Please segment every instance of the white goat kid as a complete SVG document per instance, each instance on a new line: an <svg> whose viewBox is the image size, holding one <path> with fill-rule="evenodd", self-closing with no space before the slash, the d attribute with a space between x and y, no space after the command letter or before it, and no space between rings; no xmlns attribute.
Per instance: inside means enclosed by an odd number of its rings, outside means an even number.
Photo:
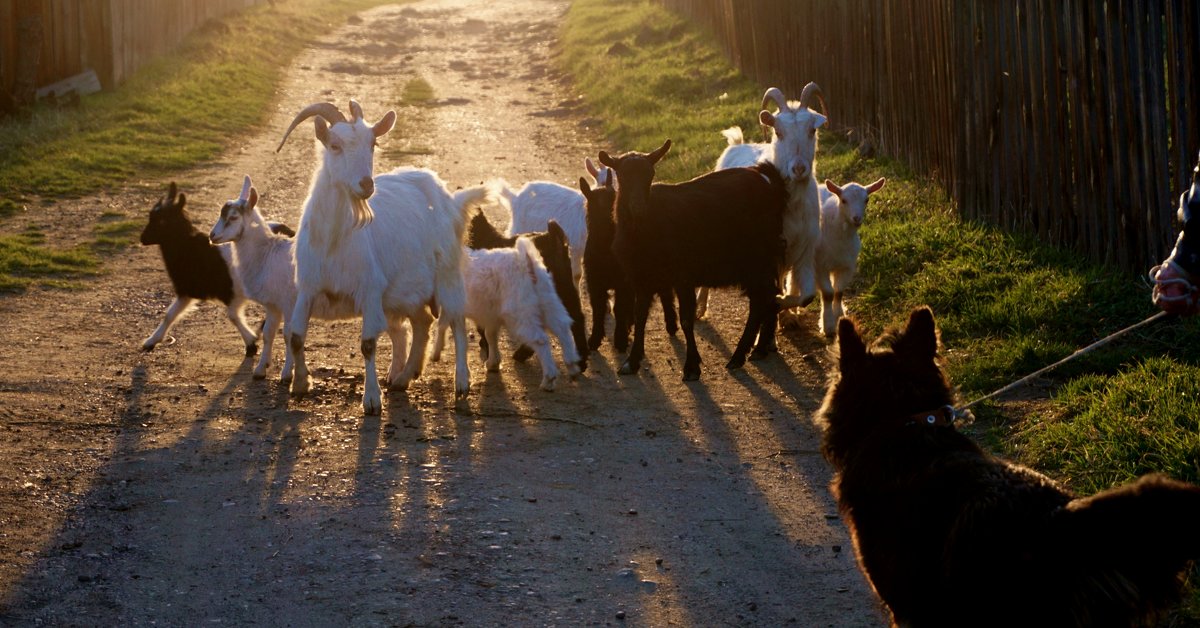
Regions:
<svg viewBox="0 0 1200 628"><path fill-rule="evenodd" d="M363 406L365 414L381 413L381 392L374 360L378 335L386 330L393 343L393 358L385 380L391 388L403 389L422 373L434 310L447 319L454 332L456 351L455 395L460 400L469 393L469 378L465 358L467 339L464 319L465 299L462 270L462 245L467 212L488 198L487 189L477 186L451 194L436 174L426 169L402 168L372 178L375 140L391 130L396 116L391 110L373 126L364 121L361 107L352 99L350 121L331 103L315 103L302 110L291 123L279 148L299 123L315 115L315 135L320 144L320 155L298 229L295 252L298 296L291 318L289 343L296 366L291 388L293 396L306 394L311 384L304 354L304 338L318 295L326 295L335 308L350 308L363 319L361 342L365 372ZM413 344L405 362L403 321L408 319L413 331Z"/></svg>
<svg viewBox="0 0 1200 628"><path fill-rule="evenodd" d="M504 181L498 181L494 184L501 203L510 210L511 219L508 236L546 231L549 220L556 220L567 236L573 279L578 289L582 273L582 261L587 235L585 198L577 189L546 181L527 182L517 193L510 189Z"/></svg>
<svg viewBox="0 0 1200 628"><path fill-rule="evenodd" d="M772 87L765 92L759 117L761 124L772 129L771 143L745 143L742 131L738 126L722 131L729 144L717 161L715 170L751 166L765 160L774 164L787 181L789 192L789 203L784 215L783 234L786 241L784 265L780 279L784 295L778 300L783 308L804 307L815 298L814 254L820 233L820 202L815 173L815 153L817 146L817 130L828 121L826 116L812 109L815 98L821 102L822 109L827 111L820 87L811 81L804 87L799 101L787 101L780 89ZM702 288L698 296L697 317L702 317L707 309L708 290ZM779 111L773 115L766 109L773 102Z"/></svg>
<svg viewBox="0 0 1200 628"><path fill-rule="evenodd" d="M820 331L828 338L835 334L838 319L845 315L843 304L843 293L852 281L857 271L857 262L861 247L859 229L864 219L869 196L883 187L887 179L881 178L865 187L853 182L840 187L829 180L825 180L825 188L822 192L821 234L815 256L815 270L821 293L821 311Z"/></svg>
<svg viewBox="0 0 1200 628"><path fill-rule="evenodd" d="M239 277L247 296L264 307L266 314L263 330L263 351L253 373L255 379L266 378L266 368L271 362L273 341L282 322L285 341L285 361L282 368L280 382L291 382L293 373L293 361L291 352L286 343L290 330L290 316L294 309L297 297L295 277L294 239L276 233L257 207L259 195L246 174L239 197L224 204L219 219L210 232L209 238L214 244L233 243L233 272ZM313 315L322 319L351 318L356 315L352 308L344 306L336 312L323 294L314 300Z"/></svg>
<svg viewBox="0 0 1200 628"><path fill-rule="evenodd" d="M501 327L506 328L518 343L531 347L537 355L543 374L541 389L547 391L554 390L559 373L552 354L547 329L558 339L568 374L573 380L580 373L578 352L571 333L572 320L556 293L553 282L533 242L528 237L518 237L514 248L467 250L468 258L466 274L467 294L466 316L482 328L489 341L488 350L481 355L489 372L499 372L501 358L499 335Z"/></svg>

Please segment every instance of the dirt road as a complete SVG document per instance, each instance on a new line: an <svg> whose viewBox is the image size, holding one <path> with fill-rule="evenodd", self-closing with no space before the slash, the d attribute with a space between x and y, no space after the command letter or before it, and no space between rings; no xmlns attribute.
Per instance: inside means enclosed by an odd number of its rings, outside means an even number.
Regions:
<svg viewBox="0 0 1200 628"><path fill-rule="evenodd" d="M434 363L407 393L388 393L382 417L361 417L362 370L356 323L314 323L308 339L315 393L295 402L276 381L252 381L239 338L214 305L202 306L172 332L175 342L145 355L137 350L171 298L157 250L138 248L110 260L110 272L74 292L35 290L0 302L0 625L386 625L875 626L884 622L859 572L827 487L829 478L809 416L823 393L826 351L812 329L783 336L780 356L728 374L722 367L740 330L743 305L734 293L715 293L710 320L697 328L705 370L700 384L681 383L682 341L667 338L656 313L648 327L648 368L636 377L617 377L611 344L594 356L584 379L542 393L538 364L504 362L502 373L487 375L473 351L471 399L455 411L450 367ZM420 75L433 85L433 107L399 109L407 139L392 137L379 154L377 168L409 164L432 167L454 188L501 176L513 183L545 178L571 185L583 173L582 158L605 146L570 90L553 69L549 51L566 3L559 0L431 0L368 12L312 47L291 69L269 126L231 147L221 162L178 177L197 223L207 230L224 199L236 196L243 171L255 177L266 213L295 225L312 168L311 126L305 124L279 155L274 147L293 114L310 101L357 98L372 121L394 105L405 82ZM121 193L45 206L3 224L7 231L35 225L68 241L84 237L100 210L142 218L167 181L145 181Z"/></svg>

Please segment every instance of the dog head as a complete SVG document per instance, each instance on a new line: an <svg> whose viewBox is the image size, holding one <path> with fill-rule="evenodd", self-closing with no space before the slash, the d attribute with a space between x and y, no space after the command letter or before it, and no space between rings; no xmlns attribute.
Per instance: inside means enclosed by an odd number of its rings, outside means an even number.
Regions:
<svg viewBox="0 0 1200 628"><path fill-rule="evenodd" d="M840 469L859 443L881 431L904 426L909 416L952 404L952 391L938 361L938 335L932 311L926 306L912 312L904 330L886 332L869 346L864 342L854 321L848 318L839 320L836 346L838 367L833 375L817 419L826 429L822 452L835 469Z"/></svg>

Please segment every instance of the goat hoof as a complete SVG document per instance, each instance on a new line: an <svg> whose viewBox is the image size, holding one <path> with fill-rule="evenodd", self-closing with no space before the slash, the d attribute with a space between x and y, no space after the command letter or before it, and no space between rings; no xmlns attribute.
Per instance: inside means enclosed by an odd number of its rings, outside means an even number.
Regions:
<svg viewBox="0 0 1200 628"><path fill-rule="evenodd" d="M246 345L245 352L245 357L251 357L257 354L258 348L257 343L251 343Z"/></svg>
<svg viewBox="0 0 1200 628"><path fill-rule="evenodd" d="M619 374L628 375L637 373L639 369L639 365L630 363L632 362L627 360L623 362L618 371Z"/></svg>
<svg viewBox="0 0 1200 628"><path fill-rule="evenodd" d="M745 363L745 355L734 355L726 365L727 369L731 370L743 368Z"/></svg>
<svg viewBox="0 0 1200 628"><path fill-rule="evenodd" d="M588 361L586 358L580 360L577 364L579 375L587 371L588 365Z"/></svg>
<svg viewBox="0 0 1200 628"><path fill-rule="evenodd" d="M141 350L144 352L151 352L155 348L156 344L147 342L142 345Z"/></svg>
<svg viewBox="0 0 1200 628"><path fill-rule="evenodd" d="M602 344L603 340L603 336L598 337L594 336L588 339L587 346L591 351L597 351Z"/></svg>
<svg viewBox="0 0 1200 628"><path fill-rule="evenodd" d="M513 354L513 359L518 362L524 362L534 355L534 350L526 345L521 345Z"/></svg>
<svg viewBox="0 0 1200 628"><path fill-rule="evenodd" d="M388 381L387 387L389 391L406 391L409 385L409 381L402 379L404 378L399 378L394 381Z"/></svg>
<svg viewBox="0 0 1200 628"><path fill-rule="evenodd" d="M698 381L700 378L700 370L701 369L697 368L693 370L685 369L683 376L682 381L686 382L691 381Z"/></svg>
<svg viewBox="0 0 1200 628"><path fill-rule="evenodd" d="M557 379L556 377L547 377L542 380L540 387L543 391L550 392L554 391Z"/></svg>
<svg viewBox="0 0 1200 628"><path fill-rule="evenodd" d="M363 401L363 409L364 415L377 416L381 414L381 399L377 396L364 396Z"/></svg>
<svg viewBox="0 0 1200 628"><path fill-rule="evenodd" d="M461 387L456 387L455 396L456 402L465 400L468 398L469 390L469 386L465 386Z"/></svg>
<svg viewBox="0 0 1200 628"><path fill-rule="evenodd" d="M265 371L255 370L252 374L252 379L257 380L261 380L265 379L266 375Z"/></svg>

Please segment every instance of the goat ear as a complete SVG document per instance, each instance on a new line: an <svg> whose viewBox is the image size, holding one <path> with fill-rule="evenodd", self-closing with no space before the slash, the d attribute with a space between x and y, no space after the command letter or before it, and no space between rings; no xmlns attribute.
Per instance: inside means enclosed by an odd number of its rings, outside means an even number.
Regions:
<svg viewBox="0 0 1200 628"><path fill-rule="evenodd" d="M389 110L372 128L375 137L378 138L392 130L396 120L396 115L394 111Z"/></svg>
<svg viewBox="0 0 1200 628"><path fill-rule="evenodd" d="M591 191L592 191L590 186L587 181L584 177L579 177L579 183L580 191L586 196L590 195Z"/></svg>
<svg viewBox="0 0 1200 628"><path fill-rule="evenodd" d="M840 372L845 373L866 355L866 347L860 336L853 320L844 316L838 322L837 333Z"/></svg>
<svg viewBox="0 0 1200 628"><path fill-rule="evenodd" d="M167 193L166 200L168 204L173 204L174 200L177 195L177 188L176 184L173 180L169 185Z"/></svg>
<svg viewBox="0 0 1200 628"><path fill-rule="evenodd" d="M759 116L760 124L767 126L774 127L775 123L775 118L773 114L765 110L761 110Z"/></svg>
<svg viewBox="0 0 1200 628"><path fill-rule="evenodd" d="M588 173L594 178L598 181L599 176L599 172L595 165L589 157L585 157L585 167Z"/></svg>
<svg viewBox="0 0 1200 628"><path fill-rule="evenodd" d="M669 150L672 144L671 140L667 139L662 146L651 153L646 158L653 164L657 163Z"/></svg>
<svg viewBox="0 0 1200 628"><path fill-rule="evenodd" d="M186 203L186 195L183 193L179 193L175 202L174 201L171 205L181 210L182 210Z"/></svg>
<svg viewBox="0 0 1200 628"><path fill-rule="evenodd" d="M927 307L921 307L911 313L904 333L893 345L895 352L923 359L932 359L936 357L938 341L936 327L932 310Z"/></svg>
<svg viewBox="0 0 1200 628"><path fill-rule="evenodd" d="M825 182L825 186L828 191L836 196L840 199L842 195L842 189L830 180L826 178Z"/></svg>
<svg viewBox="0 0 1200 628"><path fill-rule="evenodd" d="M322 117L314 117L315 133L316 138L324 145L328 146L329 130L327 123Z"/></svg>
<svg viewBox="0 0 1200 628"><path fill-rule="evenodd" d="M248 195L245 206L245 211L249 212L254 209L258 201L258 194L256 188L250 187Z"/></svg>
<svg viewBox="0 0 1200 628"><path fill-rule="evenodd" d="M886 178L881 177L877 180L866 187L867 193L874 193L883 187L886 182Z"/></svg>
<svg viewBox="0 0 1200 628"><path fill-rule="evenodd" d="M566 245L566 235L562 228L556 220L549 220L547 224L547 232L555 241L559 245Z"/></svg>
<svg viewBox="0 0 1200 628"><path fill-rule="evenodd" d="M814 112L814 122L813 126L815 130L821 127L828 121L827 117L821 114Z"/></svg>
<svg viewBox="0 0 1200 628"><path fill-rule="evenodd" d="M601 150L598 155L600 162L604 165L610 168L616 169L618 161L613 158L605 151Z"/></svg>

